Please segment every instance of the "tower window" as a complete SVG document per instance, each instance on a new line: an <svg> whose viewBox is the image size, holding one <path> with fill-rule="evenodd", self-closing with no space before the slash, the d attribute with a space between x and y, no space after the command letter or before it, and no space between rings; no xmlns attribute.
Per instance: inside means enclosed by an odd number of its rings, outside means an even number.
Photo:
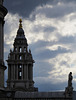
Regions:
<svg viewBox="0 0 76 100"><path fill-rule="evenodd" d="M22 65L19 65L19 68L22 68Z"/></svg>
<svg viewBox="0 0 76 100"><path fill-rule="evenodd" d="M20 52L22 52L22 48L20 46L19 51Z"/></svg>
<svg viewBox="0 0 76 100"><path fill-rule="evenodd" d="M20 54L19 59L22 60L22 56Z"/></svg>
<svg viewBox="0 0 76 100"><path fill-rule="evenodd" d="M17 60L17 55L15 55L15 60Z"/></svg>
<svg viewBox="0 0 76 100"><path fill-rule="evenodd" d="M15 47L15 52L17 52L17 47Z"/></svg>
<svg viewBox="0 0 76 100"><path fill-rule="evenodd" d="M19 70L18 79L21 79L22 75L22 72L20 71Z"/></svg>
<svg viewBox="0 0 76 100"><path fill-rule="evenodd" d="M26 48L24 46L24 52L26 52Z"/></svg>
<svg viewBox="0 0 76 100"><path fill-rule="evenodd" d="M20 71L19 76L22 76L22 72L21 73Z"/></svg>

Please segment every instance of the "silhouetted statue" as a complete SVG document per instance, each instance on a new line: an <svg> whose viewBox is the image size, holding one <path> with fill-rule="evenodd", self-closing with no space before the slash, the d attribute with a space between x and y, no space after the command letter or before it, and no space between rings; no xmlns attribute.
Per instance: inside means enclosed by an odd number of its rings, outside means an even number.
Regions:
<svg viewBox="0 0 76 100"><path fill-rule="evenodd" d="M29 52L31 55L31 50L29 48Z"/></svg>
<svg viewBox="0 0 76 100"><path fill-rule="evenodd" d="M68 76L68 85L65 90L65 96L72 96L73 91L72 82L73 78L72 73L71 71Z"/></svg>
<svg viewBox="0 0 76 100"><path fill-rule="evenodd" d="M73 79L72 72L70 72L68 78L68 87L72 87L72 81Z"/></svg>

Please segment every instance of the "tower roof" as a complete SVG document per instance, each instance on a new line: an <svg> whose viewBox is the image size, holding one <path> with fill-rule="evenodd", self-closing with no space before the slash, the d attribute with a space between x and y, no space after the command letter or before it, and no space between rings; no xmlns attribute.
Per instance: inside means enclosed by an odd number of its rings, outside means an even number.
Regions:
<svg viewBox="0 0 76 100"><path fill-rule="evenodd" d="M22 27L22 19L20 19L19 22L19 26L16 37L14 41L14 45L19 45L26 44L26 47L28 45L27 42L27 40L25 36L24 31Z"/></svg>
<svg viewBox="0 0 76 100"><path fill-rule="evenodd" d="M22 27L22 19L20 19L19 22L19 29L18 29L16 38L25 38L24 31Z"/></svg>

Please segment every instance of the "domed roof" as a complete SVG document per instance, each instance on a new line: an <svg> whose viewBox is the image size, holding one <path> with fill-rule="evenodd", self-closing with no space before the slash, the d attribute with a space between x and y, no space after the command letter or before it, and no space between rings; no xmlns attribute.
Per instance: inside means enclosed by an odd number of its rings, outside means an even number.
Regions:
<svg viewBox="0 0 76 100"><path fill-rule="evenodd" d="M27 42L27 40L25 36L24 31L22 27L22 20L20 18L19 22L20 22L18 31L17 32L16 38L15 38L13 46L14 45L20 45L18 44L22 45L21 44L25 45L23 44L28 45Z"/></svg>
<svg viewBox="0 0 76 100"><path fill-rule="evenodd" d="M17 32L17 34L22 35L24 34L24 30L21 28L19 28Z"/></svg>

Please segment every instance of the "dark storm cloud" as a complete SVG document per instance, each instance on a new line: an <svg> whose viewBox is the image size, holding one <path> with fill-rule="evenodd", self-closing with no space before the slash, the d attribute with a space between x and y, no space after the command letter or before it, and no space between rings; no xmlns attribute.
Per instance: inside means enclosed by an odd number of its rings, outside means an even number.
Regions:
<svg viewBox="0 0 76 100"><path fill-rule="evenodd" d="M71 13L76 12L75 8L76 10L76 6L72 4L75 4L73 2L68 4L68 2L64 3L59 5L54 2L56 4L54 5L50 4L52 3L46 3L53 6L54 7L43 7L39 9L35 12L35 14L39 14L37 13L44 15L48 18L59 18L65 16L66 14L70 14ZM58 2L57 1L57 3L58 3Z"/></svg>
<svg viewBox="0 0 76 100"><path fill-rule="evenodd" d="M43 6L45 4L55 5L53 6L55 7L50 9L48 6L47 10L45 7L45 9L40 9L39 13L40 11L43 15L43 10L46 12L46 16L49 17L51 17L56 18L60 16L60 17L70 13L70 12L74 12L72 11L76 12L74 10L76 7L74 9L73 6L71 7L67 5L68 6L57 6L57 3L60 2L64 2L66 4L67 3L68 5L68 2L75 2L75 0L5 0L4 3L4 4L8 10L10 12L14 14L17 13L21 16L25 17L29 17L29 15L30 15L32 11L34 11L36 7L40 5ZM38 11L37 12L38 14Z"/></svg>
<svg viewBox="0 0 76 100"><path fill-rule="evenodd" d="M34 11L36 7L40 5L43 6L45 4L49 4L55 6L53 8L47 7L49 8L45 8L38 10L35 12L33 17L35 17L35 15L39 13L47 15L45 16L51 18L56 18L61 17L72 12L76 12L76 10L73 9L76 9L76 6L72 7L74 6L70 4L70 5L69 7L68 2L74 2L74 0L73 1L69 0L71 1L67 0L68 1L64 0L11 0L13 1L9 0L5 0L4 4L8 10L10 12L14 14L17 13L21 16L24 17L29 17L30 14L32 14L30 13ZM57 5L58 2L63 2L66 4L62 5ZM67 7L66 5L67 3Z"/></svg>
<svg viewBox="0 0 76 100"><path fill-rule="evenodd" d="M36 7L40 5L41 5L45 4L49 1L51 0L5 0L4 3L4 4L8 10L9 12L13 13L17 13L22 16L24 17L28 17L29 15L35 8Z"/></svg>
<svg viewBox="0 0 76 100"><path fill-rule="evenodd" d="M64 3L69 2L76 2L76 0L58 0L61 2L66 2Z"/></svg>

